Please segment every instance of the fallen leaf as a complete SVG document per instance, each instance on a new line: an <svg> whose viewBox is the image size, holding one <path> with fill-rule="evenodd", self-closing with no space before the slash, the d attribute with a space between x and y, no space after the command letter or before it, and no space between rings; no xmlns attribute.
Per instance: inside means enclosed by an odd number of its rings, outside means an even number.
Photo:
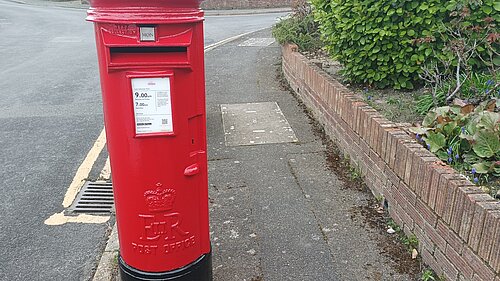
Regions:
<svg viewBox="0 0 500 281"><path fill-rule="evenodd" d="M440 116L437 117L437 121L439 124L448 123L452 121L452 119L451 118L440 115Z"/></svg>
<svg viewBox="0 0 500 281"><path fill-rule="evenodd" d="M496 100L492 100L490 101L489 101L486 107L486 110L491 112L495 112L494 111L496 107Z"/></svg>
<svg viewBox="0 0 500 281"><path fill-rule="evenodd" d="M468 114L474 111L475 107L475 106L471 104L467 104L469 105L466 105L462 107L461 108L461 113L464 114Z"/></svg>
<svg viewBox="0 0 500 281"><path fill-rule="evenodd" d="M467 105L467 104L464 100L460 99L456 98L458 99L454 99L453 104L458 106L463 107Z"/></svg>
<svg viewBox="0 0 500 281"><path fill-rule="evenodd" d="M412 252L412 259L416 259L418 256L418 251L415 249L413 249Z"/></svg>

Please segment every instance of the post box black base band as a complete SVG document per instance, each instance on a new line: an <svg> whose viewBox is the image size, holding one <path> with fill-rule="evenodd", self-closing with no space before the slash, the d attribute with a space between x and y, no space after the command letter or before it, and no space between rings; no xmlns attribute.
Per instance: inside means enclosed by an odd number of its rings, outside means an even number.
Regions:
<svg viewBox="0 0 500 281"><path fill-rule="evenodd" d="M182 268L173 271L156 273L148 272L144 272L131 267L124 262L120 255L119 259L119 263L121 278L122 281L212 281L212 252L202 256L194 262Z"/></svg>

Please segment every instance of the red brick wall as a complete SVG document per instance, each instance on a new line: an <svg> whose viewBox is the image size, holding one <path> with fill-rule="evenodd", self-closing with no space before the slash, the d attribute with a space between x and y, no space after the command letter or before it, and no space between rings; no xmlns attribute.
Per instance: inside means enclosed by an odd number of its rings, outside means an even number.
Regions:
<svg viewBox="0 0 500 281"><path fill-rule="evenodd" d="M202 4L203 9L233 9L262 8L266 8L287 7L291 7L293 0L205 0Z"/></svg>
<svg viewBox="0 0 500 281"><path fill-rule="evenodd" d="M439 274L453 281L469 280L500 281L500 203L458 174L425 149L394 123L383 117L360 98L297 52L295 47L288 45L283 47L283 71L291 86L324 126L327 133L361 170L367 184L375 195L382 195L388 202L390 215L401 226L407 234L415 234L419 241L419 252L425 262Z"/></svg>

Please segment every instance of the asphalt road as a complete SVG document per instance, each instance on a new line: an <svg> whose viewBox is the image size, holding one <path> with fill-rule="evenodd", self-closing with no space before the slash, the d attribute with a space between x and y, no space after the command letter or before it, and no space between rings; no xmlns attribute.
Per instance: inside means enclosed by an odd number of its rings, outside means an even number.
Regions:
<svg viewBox="0 0 500 281"><path fill-rule="evenodd" d="M63 211L62 202L67 189L80 165L97 138L103 126L101 100L92 24L84 21L85 10L15 3L0 0L0 86L0 220L0 280L90 280L104 245L111 221L107 224L67 224L60 226L48 226L43 223L50 215ZM276 21L277 13L248 16L222 16L206 17L206 44L211 44L236 35L270 26Z"/></svg>

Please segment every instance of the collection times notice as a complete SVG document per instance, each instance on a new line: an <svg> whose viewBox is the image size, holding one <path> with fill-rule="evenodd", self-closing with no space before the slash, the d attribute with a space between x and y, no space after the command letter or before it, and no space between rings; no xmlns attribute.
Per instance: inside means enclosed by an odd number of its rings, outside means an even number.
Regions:
<svg viewBox="0 0 500 281"><path fill-rule="evenodd" d="M171 98L170 81L170 77L163 77L159 78L132 78L132 88L136 131L136 135L164 133L173 133L172 112Z"/></svg>

